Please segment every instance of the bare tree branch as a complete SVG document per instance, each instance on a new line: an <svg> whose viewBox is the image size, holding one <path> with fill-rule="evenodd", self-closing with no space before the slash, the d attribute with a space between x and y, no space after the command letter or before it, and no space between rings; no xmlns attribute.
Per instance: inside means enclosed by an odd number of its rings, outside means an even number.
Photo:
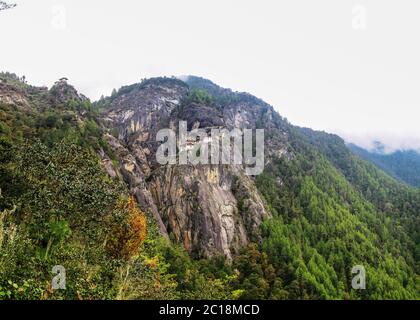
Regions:
<svg viewBox="0 0 420 320"><path fill-rule="evenodd" d="M0 1L0 11L13 8L16 7L16 4L9 4L3 1Z"/></svg>

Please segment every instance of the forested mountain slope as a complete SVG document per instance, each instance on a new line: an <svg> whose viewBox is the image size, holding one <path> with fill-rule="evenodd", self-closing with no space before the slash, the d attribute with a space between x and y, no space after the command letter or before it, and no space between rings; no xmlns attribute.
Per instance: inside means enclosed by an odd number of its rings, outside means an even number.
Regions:
<svg viewBox="0 0 420 320"><path fill-rule="evenodd" d="M0 267L0 297L11 299L90 299L179 299L194 298L217 299L418 299L419 223L420 192L399 183L351 153L339 137L292 126L268 104L246 93L236 93L198 77L188 77L185 82L174 78L155 78L125 87L93 104L63 79L50 89L30 86L14 75L2 73L0 77ZM190 128L265 128L265 171L256 177L244 176L243 168L223 165L162 166L156 162L156 132L163 128L175 128L179 120L186 120ZM63 291L51 290L51 268L55 265L64 265L68 273L67 289ZM355 290L351 288L352 267L363 265L367 272L366 290Z"/></svg>
<svg viewBox="0 0 420 320"><path fill-rule="evenodd" d="M399 150L392 153L381 153L374 151L372 152L359 147L353 144L349 144L348 146L355 154L368 161L376 165L390 175L397 179L415 187L420 188L420 153L414 150Z"/></svg>

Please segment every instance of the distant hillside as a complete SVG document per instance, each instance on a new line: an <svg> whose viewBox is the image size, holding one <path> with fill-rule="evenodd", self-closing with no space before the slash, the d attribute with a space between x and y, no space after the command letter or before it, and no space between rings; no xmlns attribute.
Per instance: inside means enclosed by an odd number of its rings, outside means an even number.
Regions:
<svg viewBox="0 0 420 320"><path fill-rule="evenodd" d="M364 159L373 163L395 178L416 187L420 187L420 153L413 150L399 151L390 154L374 151L369 151L350 143L349 147L354 153Z"/></svg>

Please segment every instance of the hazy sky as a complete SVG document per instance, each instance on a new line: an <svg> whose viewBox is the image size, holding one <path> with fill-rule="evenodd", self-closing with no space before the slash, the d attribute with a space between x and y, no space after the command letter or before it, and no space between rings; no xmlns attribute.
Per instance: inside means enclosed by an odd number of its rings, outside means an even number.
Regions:
<svg viewBox="0 0 420 320"><path fill-rule="evenodd" d="M379 139L394 147L405 145L420 148L420 1L416 0L275 0L271 1L167 0L140 1L128 0L109 1L105 0L6 0L19 4L16 8L0 12L0 70L25 75L31 84L51 86L59 77L66 76L77 89L93 99L109 94L114 87L137 82L146 77L166 75L200 75L232 90L247 91L267 101L294 124L337 133L350 140L365 145L372 139Z"/></svg>

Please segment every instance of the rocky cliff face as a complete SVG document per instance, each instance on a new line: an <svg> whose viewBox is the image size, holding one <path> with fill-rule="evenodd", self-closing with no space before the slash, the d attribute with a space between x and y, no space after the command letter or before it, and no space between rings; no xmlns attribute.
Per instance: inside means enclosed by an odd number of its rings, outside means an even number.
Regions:
<svg viewBox="0 0 420 320"><path fill-rule="evenodd" d="M254 182L255 177L247 176L243 165L160 165L155 158L160 143L155 140L159 130L169 128L177 132L179 121L185 121L189 130L202 128L210 135L211 129L249 129L264 128L266 132L266 163L274 156L284 155L292 157L287 151L287 130L282 129L283 121L271 107L262 101L248 94L234 93L208 82L202 82L198 77L186 82L171 78L147 79L141 83L121 88L116 94L102 101L100 120L106 141L114 155L102 148L99 152L103 166L110 177L123 179L144 210L152 213L163 235L184 245L194 257L207 257L221 254L230 259L247 243L260 240L259 227L264 219L270 218L270 213ZM0 101L29 113L39 110L61 109L64 114L68 110L78 126L85 127L86 111L82 105L89 101L63 78L56 82L51 89L30 86L13 78L0 83ZM197 89L204 89L209 96L195 96Z"/></svg>
<svg viewBox="0 0 420 320"><path fill-rule="evenodd" d="M52 96L54 101L52 102L56 105L59 104L63 104L68 102L72 100L74 101L81 102L86 101L89 99L82 94L78 93L76 89L71 85L67 83L68 79L66 78L61 78L60 80L56 81L49 91L50 95Z"/></svg>
<svg viewBox="0 0 420 320"><path fill-rule="evenodd" d="M180 120L187 121L188 129L197 128L209 130L216 127L229 129L260 128L261 123L270 131L269 135L276 134L279 138L270 140L272 145L267 156L274 149L277 153L287 149L283 140L284 134L277 122L281 121L270 106L251 96L236 94L229 91L220 91L221 100L204 101L189 99L194 88L177 79L160 78L147 80L140 84L123 88L113 97L108 100L108 106L103 115L104 122L110 133L106 137L119 160L118 172L114 172L107 159L107 155L102 155L111 176L121 175L137 198L143 208L152 212L163 234L183 244L196 257L205 257L222 254L229 258L250 241L258 241L260 236L258 230L262 221L270 216L263 199L255 187L253 177L246 176L241 165L161 165L156 162L156 152L157 148L156 135L160 129L169 128L176 130ZM214 90L225 90L218 87Z"/></svg>
<svg viewBox="0 0 420 320"><path fill-rule="evenodd" d="M7 105L13 105L18 107L22 107L26 109L30 109L29 103L25 96L25 93L21 90L20 89L13 86L7 85L6 83L0 82L0 103L3 103Z"/></svg>

